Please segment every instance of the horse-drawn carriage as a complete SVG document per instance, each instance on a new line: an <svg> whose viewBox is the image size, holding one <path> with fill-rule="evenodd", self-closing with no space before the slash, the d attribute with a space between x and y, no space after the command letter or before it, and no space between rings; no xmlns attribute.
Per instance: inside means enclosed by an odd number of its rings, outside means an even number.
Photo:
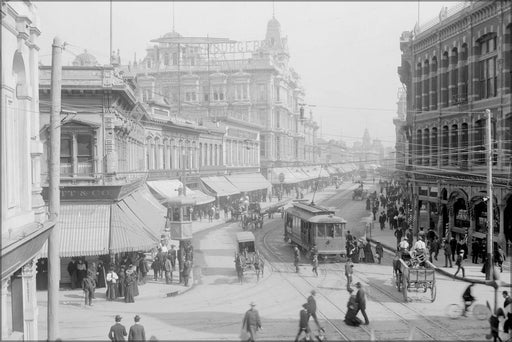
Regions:
<svg viewBox="0 0 512 342"><path fill-rule="evenodd" d="M363 186L361 186L353 190L352 200L357 200L355 199L361 200L366 199L368 194L368 191L363 189Z"/></svg>
<svg viewBox="0 0 512 342"><path fill-rule="evenodd" d="M263 226L263 215L261 212L261 208L259 202L255 202L249 204L246 211L241 213L240 224L243 230L253 230L259 228L260 230Z"/></svg>
<svg viewBox="0 0 512 342"><path fill-rule="evenodd" d="M435 267L426 258L426 256L423 252L418 254L414 252L402 251L403 252L398 252L393 260L393 274L398 292L402 291L403 295L404 301L409 301L408 294L411 291L427 293L430 289L430 301L434 303L436 296Z"/></svg>
<svg viewBox="0 0 512 342"><path fill-rule="evenodd" d="M255 239L252 232L239 232L236 234L237 246L237 250L235 253L235 267L239 282L243 284L244 277L244 273L251 272L255 272L258 282L261 274L263 277L264 269L264 261L262 257L255 247Z"/></svg>

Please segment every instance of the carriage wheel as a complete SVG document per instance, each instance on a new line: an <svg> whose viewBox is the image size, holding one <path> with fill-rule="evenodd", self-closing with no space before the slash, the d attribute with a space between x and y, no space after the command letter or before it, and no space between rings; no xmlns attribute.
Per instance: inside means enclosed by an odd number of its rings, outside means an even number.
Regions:
<svg viewBox="0 0 512 342"><path fill-rule="evenodd" d="M436 298L436 292L437 292L435 283L432 283L431 286L431 302L434 302Z"/></svg>

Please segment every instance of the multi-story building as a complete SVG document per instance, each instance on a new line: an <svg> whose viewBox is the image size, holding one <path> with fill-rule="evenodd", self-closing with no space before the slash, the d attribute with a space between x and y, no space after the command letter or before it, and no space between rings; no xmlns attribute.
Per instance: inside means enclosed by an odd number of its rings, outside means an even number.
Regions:
<svg viewBox="0 0 512 342"><path fill-rule="evenodd" d="M38 310L36 295L36 257L47 239L54 224L48 221L41 194L40 169L42 146L39 137L39 117L38 38L40 34L37 10L31 1L1 2L2 66L1 113L1 237L2 241L1 256L1 296L2 340L37 340L47 336L38 336Z"/></svg>
<svg viewBox="0 0 512 342"><path fill-rule="evenodd" d="M266 176L269 169L278 166L296 165L299 160L303 163L314 164L318 155L315 142L318 125L310 118L300 114L305 99L298 75L289 65L289 55L286 38L282 36L279 22L274 18L268 22L266 35L264 41L238 42L215 38L185 38L174 31L151 41L156 44L147 49L147 54L142 61L135 61L124 68L125 74L136 75L147 80L139 83L139 91L144 102L156 98L169 104L172 114L188 120L222 122L226 129L222 157L227 172L258 172L261 164L261 171Z"/></svg>
<svg viewBox="0 0 512 342"><path fill-rule="evenodd" d="M135 96L133 82L124 80L117 72L115 65L100 66L91 54L85 52L76 57L72 66L62 66L60 176L61 202L59 220L60 233L61 283L70 283L70 277L67 271L67 266L73 256L107 263L109 257L119 253L152 248L159 240L165 225L166 210L152 196L144 183L147 178L148 165L160 162L161 150L155 151L141 122L159 116L139 103ZM39 66L39 108L41 115L39 134L44 145L43 152L42 174L43 194L46 198L49 142L51 70L50 66ZM38 263L39 288L45 288L45 272L47 251L43 248Z"/></svg>
<svg viewBox="0 0 512 342"><path fill-rule="evenodd" d="M413 187L413 206L415 214L415 230L421 223L437 227L441 236L468 234L470 238L484 239L488 236L486 190L486 144L487 108L492 112L492 157L494 204L494 240L503 245L512 238L512 189L511 185L512 131L511 95L512 31L511 3L506 1L466 1L449 9L444 6L438 17L426 24L415 28L414 32L404 32L400 39L402 61L398 71L401 81L407 89L407 100L406 135L408 147L406 161L407 174Z"/></svg>
<svg viewBox="0 0 512 342"><path fill-rule="evenodd" d="M407 133L406 110L407 103L406 98L407 94L405 89L403 87L398 90L397 112L397 116L393 118L393 122L395 126L395 133L396 137L395 146L395 165L392 165L392 169L403 170L405 169L406 161L406 157L408 154Z"/></svg>

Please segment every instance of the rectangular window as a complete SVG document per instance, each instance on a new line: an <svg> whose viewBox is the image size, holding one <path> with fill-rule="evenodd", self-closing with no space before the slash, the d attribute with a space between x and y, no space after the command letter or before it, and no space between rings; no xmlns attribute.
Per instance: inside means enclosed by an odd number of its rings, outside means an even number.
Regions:
<svg viewBox="0 0 512 342"><path fill-rule="evenodd" d="M208 102L209 100L209 88L207 87L203 87L203 96L204 102Z"/></svg>
<svg viewBox="0 0 512 342"><path fill-rule="evenodd" d="M317 237L326 237L326 229L325 224L321 223L320 223L318 224L317 225Z"/></svg>
<svg viewBox="0 0 512 342"><path fill-rule="evenodd" d="M61 175L66 176L73 176L73 153L72 140L71 136L64 136L61 138L60 159L60 163Z"/></svg>
<svg viewBox="0 0 512 342"><path fill-rule="evenodd" d="M77 163L78 161L77 170L79 175L91 175L93 171L92 167L93 163L92 148L92 136L87 134L77 134ZM124 145L121 144L118 152L121 158L124 154Z"/></svg>
<svg viewBox="0 0 512 342"><path fill-rule="evenodd" d="M267 101L267 88L265 84L261 84L259 85L258 86L258 101L265 102Z"/></svg>

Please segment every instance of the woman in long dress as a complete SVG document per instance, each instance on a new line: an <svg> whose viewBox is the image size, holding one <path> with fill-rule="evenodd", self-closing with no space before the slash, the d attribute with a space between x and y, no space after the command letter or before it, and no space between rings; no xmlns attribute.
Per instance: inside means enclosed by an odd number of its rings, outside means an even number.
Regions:
<svg viewBox="0 0 512 342"><path fill-rule="evenodd" d="M110 269L106 276L107 286L107 290L106 295L107 301L112 301L116 299L117 297L117 284L118 278L117 274L112 270L114 269Z"/></svg>
<svg viewBox="0 0 512 342"><path fill-rule="evenodd" d="M134 281L132 284L132 291L133 297L135 297L139 295L138 278L138 271L136 266L134 264L131 268L134 279Z"/></svg>
<svg viewBox="0 0 512 342"><path fill-rule="evenodd" d="M344 321L347 325L354 326L358 326L363 322L357 317L358 305L356 299L353 288L349 288L348 290L350 294L350 296L347 305L347 310Z"/></svg>
<svg viewBox="0 0 512 342"><path fill-rule="evenodd" d="M134 294L133 296L134 283L136 283L136 275L134 274L133 269L129 268L131 269L126 270L125 287L125 302L128 303L134 303Z"/></svg>
<svg viewBox="0 0 512 342"><path fill-rule="evenodd" d="M364 248L365 262L368 263L373 263L375 262L373 254L369 240L367 240L365 245Z"/></svg>
<svg viewBox="0 0 512 342"><path fill-rule="evenodd" d="M123 266L121 266L120 271L118 275L119 280L118 285L118 291L119 297L125 297L126 293L126 275L125 270Z"/></svg>

